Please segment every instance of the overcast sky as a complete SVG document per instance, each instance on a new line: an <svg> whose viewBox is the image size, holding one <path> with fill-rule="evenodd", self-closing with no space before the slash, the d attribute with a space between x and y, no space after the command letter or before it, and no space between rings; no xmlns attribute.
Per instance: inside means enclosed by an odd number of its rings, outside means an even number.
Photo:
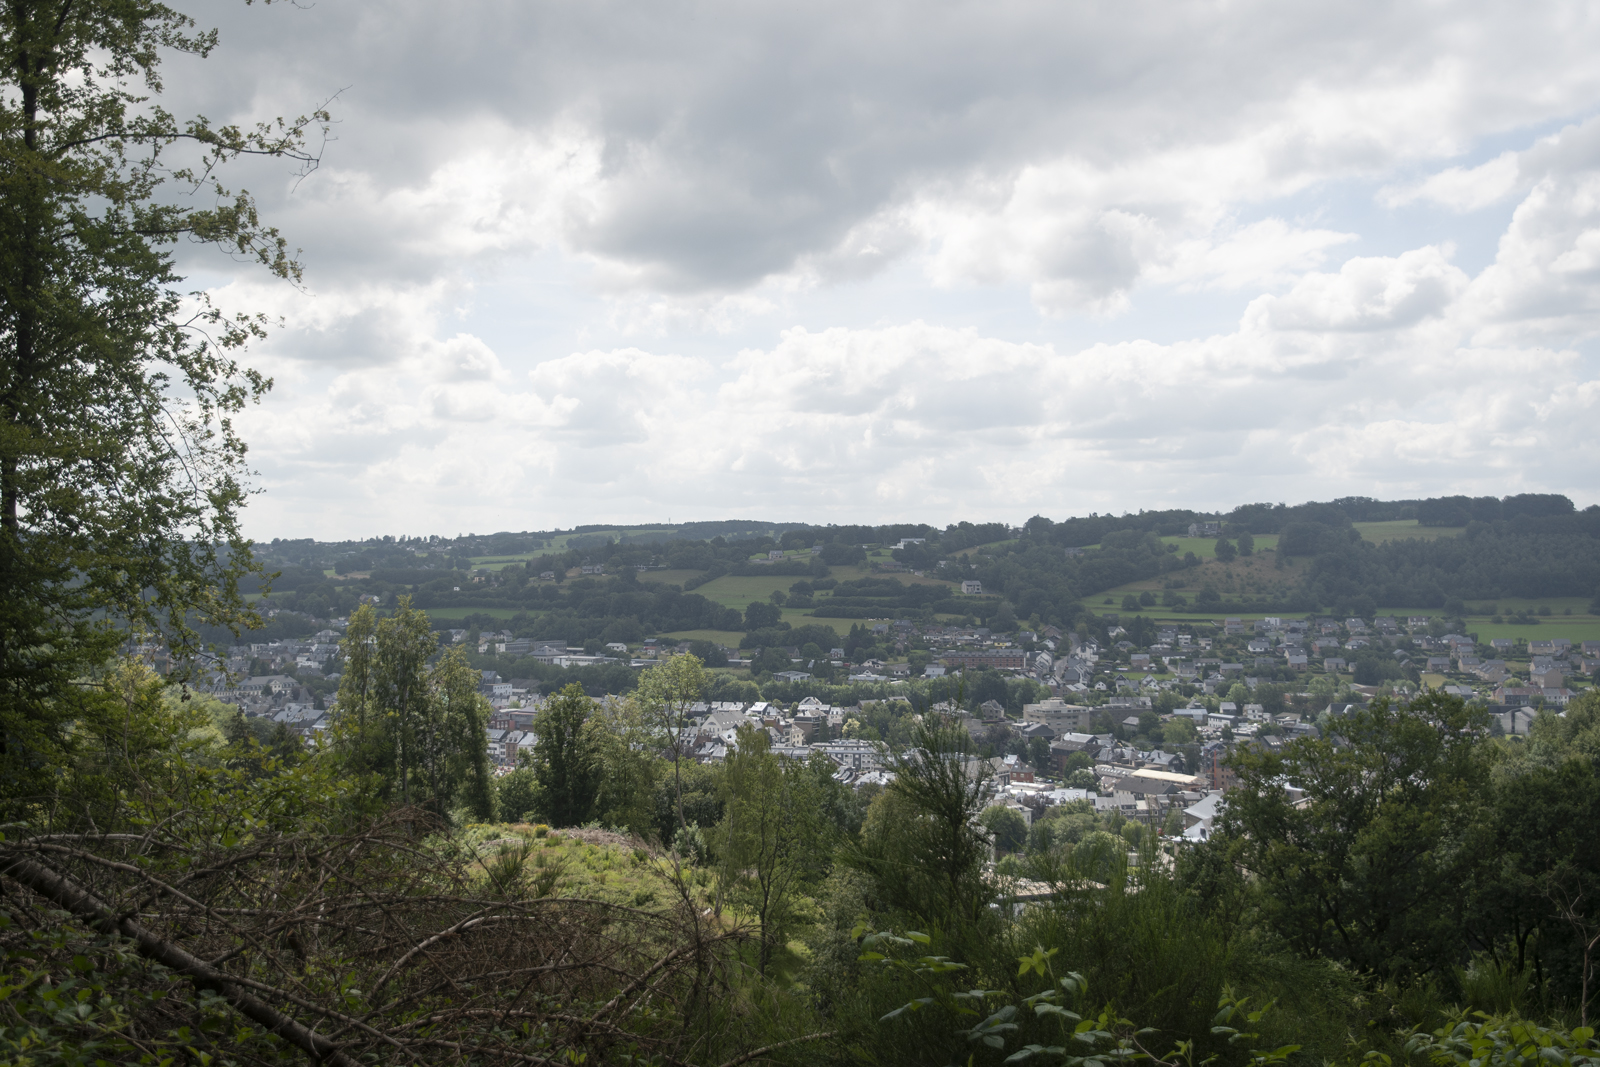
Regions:
<svg viewBox="0 0 1600 1067"><path fill-rule="evenodd" d="M752 3L747 0L537 0L470 2L318 0L302 7L209 2L192 12L223 35L212 59L167 62L168 105L231 121L300 113L335 95L336 131L317 173L298 183L282 164L237 170L306 262L303 292L207 252L184 251L189 276L228 305L280 314L286 325L252 356L277 387L245 421L259 488L246 525L254 537L441 533L749 516L820 522L991 520L1253 501L1552 491L1599 502L1600 310L1600 5L1579 3L1208 0Z"/></svg>

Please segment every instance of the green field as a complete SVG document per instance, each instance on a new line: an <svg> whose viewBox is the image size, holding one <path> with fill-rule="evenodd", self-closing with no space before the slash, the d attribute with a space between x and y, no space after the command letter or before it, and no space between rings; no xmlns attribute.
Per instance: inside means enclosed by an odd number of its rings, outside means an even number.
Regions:
<svg viewBox="0 0 1600 1067"><path fill-rule="evenodd" d="M1353 523L1354 527L1361 533L1363 539L1377 543L1391 540L1408 539L1434 539L1442 537L1454 536L1462 532L1463 528L1449 527L1421 527L1416 520L1395 520L1397 521Z"/></svg>
<svg viewBox="0 0 1600 1067"><path fill-rule="evenodd" d="M1560 637L1569 639L1575 642L1600 640L1600 616L1576 615L1572 616L1555 616L1541 619L1539 626L1492 624L1486 616L1468 617L1464 620L1466 631L1478 634L1479 641L1486 641L1497 638L1536 640Z"/></svg>
<svg viewBox="0 0 1600 1067"><path fill-rule="evenodd" d="M1582 597L1553 597L1549 598L1503 598L1495 600L1466 600L1466 618L1487 618L1495 614L1508 615L1520 610L1537 611L1541 606L1550 608L1552 614L1542 620L1546 625L1564 617L1563 612L1570 609L1573 616L1587 615L1590 598ZM1384 614L1430 616L1441 614L1440 608L1395 607L1381 606L1380 613Z"/></svg>

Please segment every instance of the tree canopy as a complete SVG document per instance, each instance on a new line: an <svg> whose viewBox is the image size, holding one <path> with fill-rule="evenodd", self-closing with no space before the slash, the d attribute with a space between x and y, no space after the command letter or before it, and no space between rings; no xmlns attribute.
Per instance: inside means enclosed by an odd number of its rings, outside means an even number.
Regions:
<svg viewBox="0 0 1600 1067"><path fill-rule="evenodd" d="M36 788L40 753L71 744L66 723L88 710L79 681L129 635L153 635L173 646L180 664L197 649L193 620L236 626L251 619L238 582L254 565L238 519L247 494L244 443L231 420L271 386L267 378L236 361L241 349L266 328L264 318L215 306L204 293L185 292L173 256L177 241L197 242L257 263L273 276L297 283L301 269L282 235L262 221L250 194L223 186L220 169L244 155L279 157L309 169L317 160L308 143L329 120L326 112L244 128L175 117L159 106L163 55L207 56L217 36L168 6L128 0L16 0L0 10L0 287L0 729L6 737L4 778L25 793Z"/></svg>

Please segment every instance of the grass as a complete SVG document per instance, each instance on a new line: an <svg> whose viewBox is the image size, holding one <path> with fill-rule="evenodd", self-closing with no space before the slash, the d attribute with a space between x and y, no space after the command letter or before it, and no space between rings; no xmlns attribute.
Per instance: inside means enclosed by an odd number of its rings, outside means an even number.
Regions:
<svg viewBox="0 0 1600 1067"><path fill-rule="evenodd" d="M1460 534L1464 528L1452 527L1421 527L1416 520L1397 520L1395 521L1354 523L1354 527L1361 533L1363 539L1377 543L1391 540L1406 539L1433 539Z"/></svg>
<svg viewBox="0 0 1600 1067"><path fill-rule="evenodd" d="M468 832L470 840L524 842L527 850L523 876L534 881L546 876L552 880L550 891L555 895L598 900L646 909L671 906L676 897L668 880L670 866L665 859L644 848L622 843L616 835L580 830L547 830L541 837L531 824L474 825ZM500 849L492 847L481 849L485 864L494 864ZM698 897L709 878L694 877Z"/></svg>
<svg viewBox="0 0 1600 1067"><path fill-rule="evenodd" d="M1570 597L1525 598L1502 598L1494 600L1472 601L1467 603L1468 611L1475 615L1509 614L1524 610L1536 612L1540 607L1548 607L1552 613L1551 619L1561 617L1563 612L1570 609L1573 615L1587 614L1591 598L1574 596Z"/></svg>
<svg viewBox="0 0 1600 1067"><path fill-rule="evenodd" d="M1575 642L1600 640L1600 616L1586 615L1556 616L1541 619L1539 626L1503 624L1494 624L1485 617L1468 617L1463 620L1468 631L1477 634L1480 641L1502 638L1533 640L1543 640L1558 637L1567 638Z"/></svg>

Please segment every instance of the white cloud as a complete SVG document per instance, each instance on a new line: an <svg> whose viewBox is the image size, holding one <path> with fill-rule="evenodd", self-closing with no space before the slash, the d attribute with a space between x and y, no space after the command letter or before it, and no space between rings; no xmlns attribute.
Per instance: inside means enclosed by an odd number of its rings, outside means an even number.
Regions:
<svg viewBox="0 0 1600 1067"><path fill-rule="evenodd" d="M309 452L359 433L375 441L358 482L397 485L432 514L465 516L458 525L483 526L483 515L506 515L506 501L540 501L545 511L514 526L551 525L597 514L619 520L674 514L791 514L798 500L813 519L857 519L884 512L918 515L1061 513L1161 503L1171 494L1280 499L1413 493L1441 483L1465 490L1575 490L1570 476L1600 458L1590 429L1600 396L1592 365L1574 351L1475 345L1468 279L1431 245L1393 258L1353 258L1336 274L1309 275L1284 296L1257 299L1234 332L1169 344L1134 341L1067 351L919 321L878 328L789 329L770 348L745 350L720 369L702 360L633 348L576 353L538 365L522 387L471 337L424 348L399 377L371 367L342 374L322 416L327 434L298 442Z"/></svg>
<svg viewBox="0 0 1600 1067"><path fill-rule="evenodd" d="M1408 186L1386 187L1379 192L1379 202L1390 208L1406 206L1419 200L1427 200L1459 212L1476 211L1504 198L1516 188L1521 174L1518 153L1507 151L1487 162L1472 168L1452 167Z"/></svg>
<svg viewBox="0 0 1600 1067"><path fill-rule="evenodd" d="M1466 274L1449 262L1453 249L1430 246L1393 257L1359 257L1348 260L1337 274L1307 274L1284 297L1262 297L1256 301L1247 317L1260 314L1277 330L1314 331L1348 331L1387 330L1411 325L1445 312L1470 283Z"/></svg>
<svg viewBox="0 0 1600 1067"><path fill-rule="evenodd" d="M932 517L1327 495L1552 486L1591 460L1596 366L1584 345L1600 323L1600 25L1572 8L1465 4L1126 4L1113 11L1038 1L931 8L898 0L791 8L733 3L461 5L440 21L436 4L334 1L304 8L226 10L221 60L168 72L179 99L227 120L301 110L348 84L323 169L291 190L282 171L247 163L239 173L308 260L308 294L270 287L179 250L225 303L282 313L289 328L259 353L280 389L249 422L268 493L254 509L264 530L367 531L401 519L445 529L735 512L868 518L912 508ZM1499 205L1517 204L1489 267L1466 234Z"/></svg>

